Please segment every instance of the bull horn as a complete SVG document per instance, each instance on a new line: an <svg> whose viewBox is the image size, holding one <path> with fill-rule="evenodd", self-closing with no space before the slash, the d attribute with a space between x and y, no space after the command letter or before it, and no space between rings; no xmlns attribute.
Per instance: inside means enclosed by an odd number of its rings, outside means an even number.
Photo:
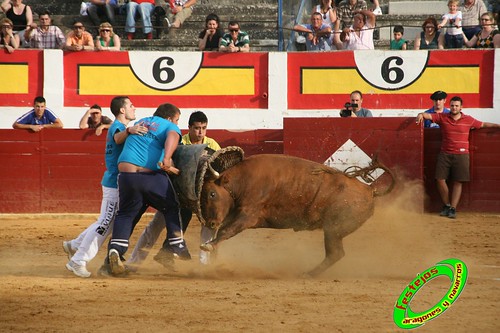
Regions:
<svg viewBox="0 0 500 333"><path fill-rule="evenodd" d="M216 178L219 178L220 176L219 172L218 172L215 170L213 168L209 162L208 167L209 169Z"/></svg>

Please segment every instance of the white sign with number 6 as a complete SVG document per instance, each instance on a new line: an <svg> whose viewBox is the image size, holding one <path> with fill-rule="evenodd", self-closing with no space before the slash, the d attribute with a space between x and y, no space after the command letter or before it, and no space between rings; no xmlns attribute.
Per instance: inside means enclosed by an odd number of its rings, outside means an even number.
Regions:
<svg viewBox="0 0 500 333"><path fill-rule="evenodd" d="M135 76L144 84L151 88L165 91L177 89L189 83L196 75L200 69L203 58L203 52L153 52L131 51L128 53L131 68Z"/></svg>
<svg viewBox="0 0 500 333"><path fill-rule="evenodd" d="M354 56L357 69L362 78L374 87L385 90L395 90L402 89L410 85L418 79L425 71L429 56L429 52L427 50L407 52L409 51L380 51L382 50L368 51L361 50L359 51L354 51Z"/></svg>

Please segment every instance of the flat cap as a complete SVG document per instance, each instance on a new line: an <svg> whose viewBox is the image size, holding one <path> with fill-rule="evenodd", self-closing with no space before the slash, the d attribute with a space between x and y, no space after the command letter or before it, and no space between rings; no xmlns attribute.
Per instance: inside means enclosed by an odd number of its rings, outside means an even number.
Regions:
<svg viewBox="0 0 500 333"><path fill-rule="evenodd" d="M443 91L435 91L430 97L431 100L438 100L445 99L447 97L447 93Z"/></svg>

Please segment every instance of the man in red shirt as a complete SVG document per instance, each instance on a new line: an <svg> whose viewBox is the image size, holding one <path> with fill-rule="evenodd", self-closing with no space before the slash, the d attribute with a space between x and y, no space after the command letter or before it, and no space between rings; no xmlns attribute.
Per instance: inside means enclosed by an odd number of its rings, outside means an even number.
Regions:
<svg viewBox="0 0 500 333"><path fill-rule="evenodd" d="M452 218L456 218L456 208L460 199L462 191L462 183L470 180L469 167L469 134L471 129L477 129L490 127L500 128L500 124L482 122L462 113L462 99L456 95L450 101L450 113L419 113L416 119L416 123L420 124L425 118L440 126L442 133L442 140L441 149L437 160L436 171L436 175L437 187L444 205L440 215ZM446 181L449 176L453 181L451 200L448 186Z"/></svg>

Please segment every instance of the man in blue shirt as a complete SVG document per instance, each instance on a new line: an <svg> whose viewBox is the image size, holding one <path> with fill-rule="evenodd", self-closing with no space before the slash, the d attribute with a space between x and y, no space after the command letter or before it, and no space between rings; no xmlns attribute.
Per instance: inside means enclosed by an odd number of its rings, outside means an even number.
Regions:
<svg viewBox="0 0 500 333"><path fill-rule="evenodd" d="M123 258L124 253L128 250L130 236L136 224L148 206L152 206L163 214L167 230L167 236L162 249L169 254L172 263L174 256L187 260L191 258L185 243L181 224L179 206L174 189L167 174L178 174L179 170L173 166L171 158L181 139L181 132L177 125L181 111L172 104L166 103L159 106L152 117L146 117L137 122L149 129L146 135L128 136L118 162L119 175L118 179L119 197L119 208L109 246L108 258L112 275L121 275L127 272Z"/></svg>
<svg viewBox="0 0 500 333"><path fill-rule="evenodd" d="M45 97L39 96L34 99L34 108L20 117L14 122L13 127L15 129L26 129L31 130L34 132L38 132L45 128L63 128L63 123L57 116L54 112L47 108L46 107L46 102Z"/></svg>
<svg viewBox="0 0 500 333"><path fill-rule="evenodd" d="M446 99L447 97L447 93L443 91L435 91L430 97L431 100L433 100L433 107L425 111L425 113L448 113L451 111L447 108L445 108ZM438 124L432 122L432 120L425 119L424 122L424 127L427 128L439 128Z"/></svg>

